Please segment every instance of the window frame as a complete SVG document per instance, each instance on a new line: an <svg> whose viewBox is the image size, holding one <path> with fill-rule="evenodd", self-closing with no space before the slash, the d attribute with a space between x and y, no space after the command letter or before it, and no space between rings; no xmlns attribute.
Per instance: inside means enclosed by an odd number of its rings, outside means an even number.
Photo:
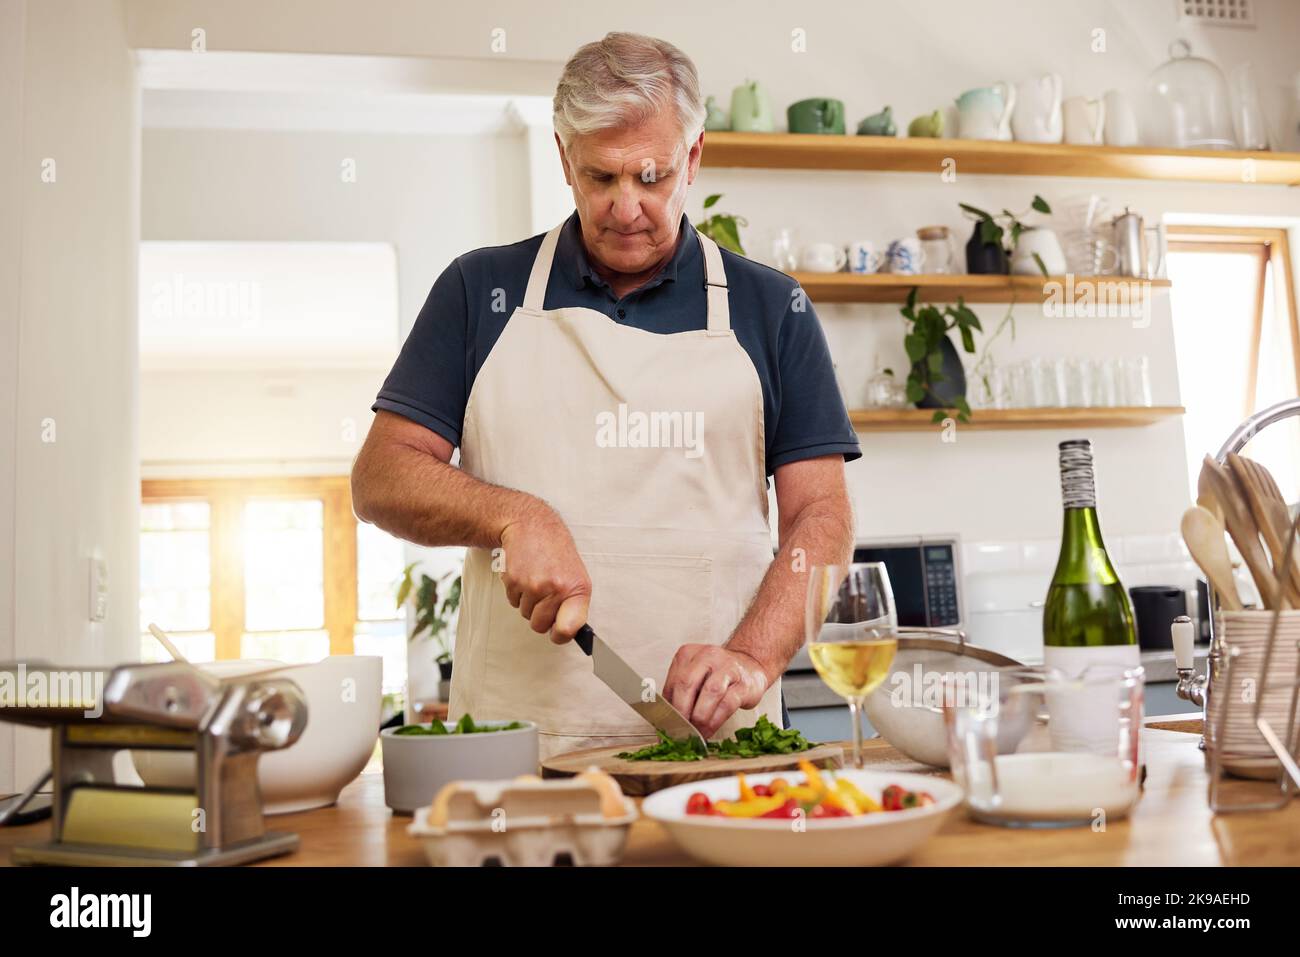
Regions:
<svg viewBox="0 0 1300 957"><path fill-rule="evenodd" d="M208 501L211 515L209 536L211 601L209 629L215 636L215 659L240 659L245 619L242 518L243 506L248 500L272 498L319 499L323 504L322 549L323 553L324 629L329 635L330 655L353 655L358 606L357 521L352 508L348 476L279 477L195 479L146 479L141 482L141 502Z"/></svg>
<svg viewBox="0 0 1300 957"><path fill-rule="evenodd" d="M1265 303L1265 286L1270 266L1272 270L1275 308L1282 310L1290 332L1293 365L1297 389L1300 389L1300 312L1296 304L1294 279L1287 229L1278 227L1169 225L1166 229L1168 252L1210 253L1215 252L1256 256L1258 262L1249 367L1243 404L1243 418L1256 412L1255 406Z"/></svg>

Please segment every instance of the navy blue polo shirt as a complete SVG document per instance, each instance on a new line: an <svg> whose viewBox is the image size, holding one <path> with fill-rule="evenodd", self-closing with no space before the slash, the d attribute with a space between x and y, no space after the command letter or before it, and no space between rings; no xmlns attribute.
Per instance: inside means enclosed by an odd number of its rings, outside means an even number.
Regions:
<svg viewBox="0 0 1300 957"><path fill-rule="evenodd" d="M517 306L522 304L529 274L543 238L541 234L514 244L476 249L455 259L437 279L372 407L397 413L428 428L458 447L468 397L476 376ZM860 457L859 444L838 390L825 337L810 303L790 276L723 249L722 254L727 279L732 330L755 366L763 392L767 473L788 462L841 453L847 462ZM584 307L603 313L615 321L655 333L668 334L707 328L704 257L687 218L683 215L681 239L673 256L654 278L621 298L590 268L576 211L566 222L557 245L543 308Z"/></svg>

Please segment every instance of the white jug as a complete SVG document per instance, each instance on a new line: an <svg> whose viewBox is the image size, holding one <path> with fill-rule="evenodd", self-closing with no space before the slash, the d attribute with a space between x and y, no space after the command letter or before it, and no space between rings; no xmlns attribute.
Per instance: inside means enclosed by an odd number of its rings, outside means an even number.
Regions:
<svg viewBox="0 0 1300 957"><path fill-rule="evenodd" d="M1018 84L1015 109L1011 119L1012 130L1017 141L1039 143L1061 143L1063 132L1062 107L1063 80L1059 74L1049 73L1039 77L1025 80Z"/></svg>
<svg viewBox="0 0 1300 957"><path fill-rule="evenodd" d="M1064 138L1066 143L1082 145L1096 145L1102 143L1106 112L1104 103L1101 99L1078 96L1066 100L1063 104Z"/></svg>

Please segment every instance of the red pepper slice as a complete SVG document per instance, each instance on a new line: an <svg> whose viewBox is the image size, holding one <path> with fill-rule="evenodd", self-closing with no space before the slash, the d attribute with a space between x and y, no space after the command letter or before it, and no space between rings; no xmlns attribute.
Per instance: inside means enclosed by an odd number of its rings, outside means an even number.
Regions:
<svg viewBox="0 0 1300 957"><path fill-rule="evenodd" d="M793 819L799 815L799 803L793 799L788 799L782 806L759 816L765 818Z"/></svg>

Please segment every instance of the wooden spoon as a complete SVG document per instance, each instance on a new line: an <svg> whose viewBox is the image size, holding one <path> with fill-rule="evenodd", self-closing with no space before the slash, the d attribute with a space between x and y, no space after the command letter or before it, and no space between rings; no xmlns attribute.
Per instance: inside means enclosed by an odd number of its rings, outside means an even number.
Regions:
<svg viewBox="0 0 1300 957"><path fill-rule="evenodd" d="M1274 502L1269 486L1273 483L1266 469L1258 463L1231 453L1227 457L1228 470L1247 504L1271 556L1275 576L1284 586L1286 598L1292 607L1300 607L1300 577L1296 572L1294 557L1289 568L1284 566L1286 543L1291 530L1288 521L1279 526L1272 506L1280 503L1285 513L1285 502Z"/></svg>
<svg viewBox="0 0 1300 957"><path fill-rule="evenodd" d="M1197 482L1197 505L1208 510L1223 523L1223 512L1214 493L1211 480L1203 466Z"/></svg>
<svg viewBox="0 0 1300 957"><path fill-rule="evenodd" d="M1232 478L1224 468L1207 454L1203 462L1201 478L1208 478L1209 486L1223 513L1225 525L1253 578L1265 608L1285 607L1285 593L1281 591L1259 537L1259 530L1249 509L1245 504Z"/></svg>
<svg viewBox="0 0 1300 957"><path fill-rule="evenodd" d="M1193 506L1184 513L1181 523L1182 536L1192 556L1217 594L1223 607L1232 611L1242 610L1242 606L1233 577L1232 566L1224 537L1224 526L1212 512L1202 506Z"/></svg>

